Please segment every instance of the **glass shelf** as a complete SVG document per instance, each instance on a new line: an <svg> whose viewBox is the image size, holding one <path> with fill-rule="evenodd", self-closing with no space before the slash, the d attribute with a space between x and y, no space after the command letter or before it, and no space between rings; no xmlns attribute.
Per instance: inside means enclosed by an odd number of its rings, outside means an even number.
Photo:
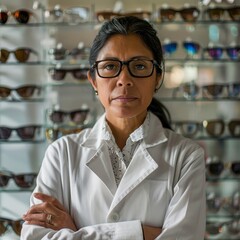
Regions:
<svg viewBox="0 0 240 240"><path fill-rule="evenodd" d="M3 27L15 27L13 28L20 27L62 27L77 26L81 26L94 27L97 25L101 25L104 23L102 22L98 22L96 19L95 21L73 22L62 21L56 22L40 22L23 24L15 23L11 23L1 24L0 26ZM168 21L154 20L150 20L149 22L157 26L176 25L203 25L218 24L216 25L228 24L232 25L233 24L240 24L240 21L222 20L223 21L203 20L198 20L194 22L178 21Z"/></svg>
<svg viewBox="0 0 240 240"><path fill-rule="evenodd" d="M173 98L167 97L165 98L159 98L160 101L172 102L176 101L177 102L183 102L181 101L188 102L210 102L227 101L240 101L240 98L230 98L226 97L222 98L218 97L220 98L214 98L212 99L208 98L204 98L188 99L183 97L181 98L171 97Z"/></svg>
<svg viewBox="0 0 240 240"><path fill-rule="evenodd" d="M49 82L44 84L44 86L45 88L50 87L77 87L75 86L80 87L89 87L91 86L90 82L87 81L89 80L81 80L74 82L69 82L66 80L67 81L61 80L63 81Z"/></svg>
<svg viewBox="0 0 240 240"><path fill-rule="evenodd" d="M204 25L217 24L217 25L228 24L232 25L233 24L240 24L240 21L223 20L222 21L206 20L198 20L194 22L178 21L162 21L158 20L160 21L153 21L151 22L157 26L161 26L159 27L166 25L196 25L196 26L200 25Z"/></svg>
<svg viewBox="0 0 240 240"><path fill-rule="evenodd" d="M45 137L44 139L36 140L4 140L0 139L0 144L7 144L5 143L10 144L17 144L15 143L19 144L17 143L22 144L27 144L25 143L30 144L37 144L44 143L46 142Z"/></svg>
<svg viewBox="0 0 240 240"><path fill-rule="evenodd" d="M35 189L34 188L22 189L18 188L20 189L13 189L1 188L0 186L0 193L4 192L7 193L16 193L20 192L18 193L22 192L20 193L25 192L31 192Z"/></svg>
<svg viewBox="0 0 240 240"><path fill-rule="evenodd" d="M207 182L218 182L222 181L220 182L229 181L239 181L240 183L240 177L236 176L229 176L219 177L207 176L206 179Z"/></svg>
<svg viewBox="0 0 240 240"><path fill-rule="evenodd" d="M45 100L44 98L40 98L38 99L0 99L0 102L10 102L15 103L30 102L44 102Z"/></svg>

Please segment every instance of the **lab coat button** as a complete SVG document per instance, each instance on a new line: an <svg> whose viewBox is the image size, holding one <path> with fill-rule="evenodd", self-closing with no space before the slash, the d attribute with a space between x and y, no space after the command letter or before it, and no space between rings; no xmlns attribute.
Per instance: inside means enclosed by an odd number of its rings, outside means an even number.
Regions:
<svg viewBox="0 0 240 240"><path fill-rule="evenodd" d="M111 217L114 222L117 222L119 219L120 218L118 213L113 213Z"/></svg>

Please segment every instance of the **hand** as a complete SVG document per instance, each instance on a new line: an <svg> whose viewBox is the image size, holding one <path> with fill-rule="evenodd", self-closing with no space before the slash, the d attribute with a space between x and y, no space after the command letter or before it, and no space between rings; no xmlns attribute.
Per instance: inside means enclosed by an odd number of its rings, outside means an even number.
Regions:
<svg viewBox="0 0 240 240"><path fill-rule="evenodd" d="M145 240L153 240L158 236L159 236L162 230L161 228L153 227L145 225L142 225L142 226L144 237Z"/></svg>
<svg viewBox="0 0 240 240"><path fill-rule="evenodd" d="M76 231L77 229L75 225L73 220L62 204L56 199L55 198L45 194L41 193L36 193L35 192L34 197L40 200L42 200L42 203L34 205L29 209L27 213L23 215L23 220L28 224L32 224L37 225L55 230L59 230L65 228L72 229L70 230Z"/></svg>

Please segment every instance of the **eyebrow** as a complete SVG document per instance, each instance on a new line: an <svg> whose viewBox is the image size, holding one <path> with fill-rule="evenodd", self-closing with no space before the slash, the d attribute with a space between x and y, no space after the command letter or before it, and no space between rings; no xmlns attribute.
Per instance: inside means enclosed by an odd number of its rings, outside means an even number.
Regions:
<svg viewBox="0 0 240 240"><path fill-rule="evenodd" d="M150 58L145 56L136 56L132 57L127 60L126 61L138 59L147 60L151 60L154 58ZM116 60L121 61L119 58L115 57L107 57L100 60L96 60L98 61L105 60Z"/></svg>

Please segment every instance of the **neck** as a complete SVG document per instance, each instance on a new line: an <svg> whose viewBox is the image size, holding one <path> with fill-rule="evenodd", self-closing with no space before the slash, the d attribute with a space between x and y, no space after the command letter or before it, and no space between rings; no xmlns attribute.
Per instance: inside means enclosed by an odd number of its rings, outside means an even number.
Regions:
<svg viewBox="0 0 240 240"><path fill-rule="evenodd" d="M106 117L108 124L111 129L113 135L115 139L116 143L121 150L123 149L126 144L126 142L132 132L142 125L143 121L144 122L146 116L146 112L144 115L136 117L130 118L114 118L114 120L110 118Z"/></svg>

